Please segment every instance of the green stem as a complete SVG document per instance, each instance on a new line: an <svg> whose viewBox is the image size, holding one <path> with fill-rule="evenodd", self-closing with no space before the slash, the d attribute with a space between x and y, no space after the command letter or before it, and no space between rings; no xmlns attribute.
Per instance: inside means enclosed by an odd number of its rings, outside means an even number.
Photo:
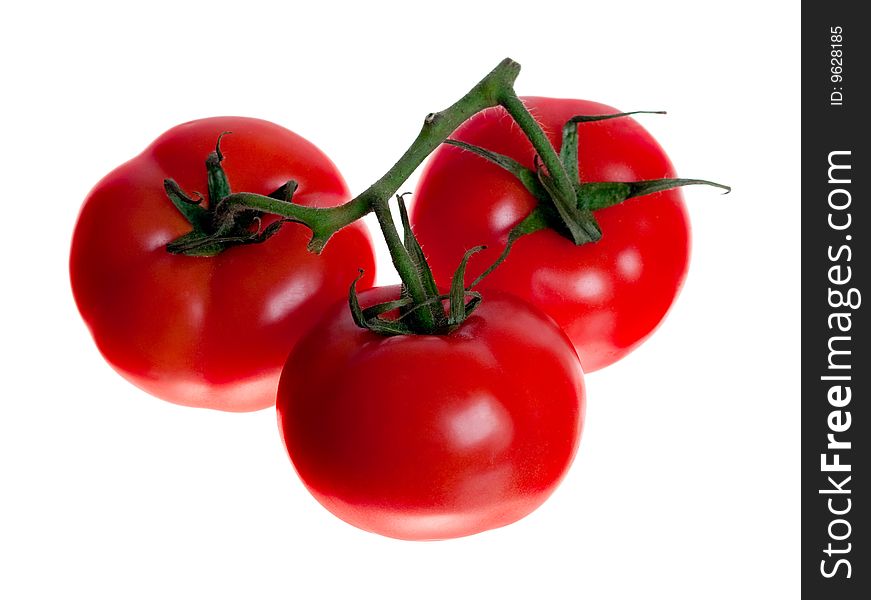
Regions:
<svg viewBox="0 0 871 600"><path fill-rule="evenodd" d="M422 128L416 139L395 164L378 180L362 193L347 203L338 207L321 209L309 208L265 196L247 193L232 194L223 199L228 215L241 208L249 208L279 215L308 227L313 235L309 243L309 249L319 253L333 234L373 210L377 202L386 202L395 195L399 188L422 162L464 122L473 115L487 108L499 105L502 98L513 94L513 86L521 66L510 59L504 59L500 64L458 101L445 110L427 115Z"/></svg>
<svg viewBox="0 0 871 600"><path fill-rule="evenodd" d="M578 220L575 198L576 194L574 186L557 153L539 124L534 118L513 90L509 88L501 99L502 104L531 142L552 180L557 193L554 200L560 213Z"/></svg>
<svg viewBox="0 0 871 600"><path fill-rule="evenodd" d="M328 208L320 208L308 207L263 195L245 192L230 194L222 201L222 209L228 219L232 219L236 210L252 209L281 216L291 221L303 224L313 233L307 249L315 253L320 253L331 236L341 229L361 218L373 210L370 202L365 202L359 197L339 206Z"/></svg>
<svg viewBox="0 0 871 600"><path fill-rule="evenodd" d="M421 280L417 269L412 260L399 235L387 201L376 197L371 204L372 209L376 216L391 255L392 261L408 292L415 304L422 304L429 300ZM417 330L423 333L431 333L435 331L436 325L432 312L423 307L414 311L411 317Z"/></svg>
<svg viewBox="0 0 871 600"><path fill-rule="evenodd" d="M513 84L519 72L520 65L510 59L505 59L480 82L465 95L447 109L427 115L422 128L416 139L395 164L377 181L351 202L362 201L370 203L379 199L388 199L395 195L401 185L409 178L416 168L464 122L469 118L482 110L499 105L500 99L513 89Z"/></svg>

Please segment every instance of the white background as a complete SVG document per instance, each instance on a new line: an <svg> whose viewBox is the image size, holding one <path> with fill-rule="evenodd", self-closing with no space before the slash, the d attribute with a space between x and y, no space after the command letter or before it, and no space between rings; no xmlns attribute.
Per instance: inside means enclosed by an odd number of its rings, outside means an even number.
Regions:
<svg viewBox="0 0 871 600"><path fill-rule="evenodd" d="M799 12L795 2L654 2L613 4L503 1L481 9L475 2L336 3L176 2L12 3L0 11L2 234L0 462L0 598L251 598L795 598L799 592L799 142ZM273 411L239 415L180 408L149 397L123 381L102 361L73 305L67 274L68 244L81 200L99 178L174 124L207 115L236 114L270 119L310 138L335 161L356 193L380 176L415 136L424 115L452 103L506 55L524 65L516 87L520 94L591 98L625 109L668 109L669 116L643 116L643 123L667 149L680 175L726 182L735 188L730 196L699 187L685 190L694 227L694 261L683 293L666 323L647 344L619 364L588 376L588 416L580 451L566 482L539 511L511 527L449 542L409 543L380 538L345 525L322 509L298 482L279 442ZM385 264L379 280L393 280Z"/></svg>

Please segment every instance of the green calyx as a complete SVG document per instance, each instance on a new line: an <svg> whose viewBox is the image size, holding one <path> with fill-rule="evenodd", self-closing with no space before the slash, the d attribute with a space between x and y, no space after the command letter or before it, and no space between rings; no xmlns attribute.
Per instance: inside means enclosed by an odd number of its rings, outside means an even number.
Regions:
<svg viewBox="0 0 871 600"><path fill-rule="evenodd" d="M403 195L397 195L403 234L401 243L421 286L419 295L413 295L407 282L402 283L399 299L378 304L364 309L360 305L356 285L363 273L351 284L349 292L349 303L353 319L358 326L386 336L418 334L439 335L448 334L458 328L480 303L481 295L464 286L465 272L467 264L472 255L485 248L480 246L471 249L465 253L453 277L449 294L440 293L422 250L411 228ZM379 220L389 218L382 212L390 210L385 206L374 208ZM394 311L398 314L392 318L383 316Z"/></svg>
<svg viewBox="0 0 871 600"><path fill-rule="evenodd" d="M196 199L186 194L173 179L164 179L164 189L169 199L191 225L191 231L166 245L167 251L174 254L202 257L214 256L232 246L264 242L277 232L288 219L280 219L262 228L262 212L244 208L225 202L232 192L228 178L222 166L224 156L220 148L221 139L230 132L223 132L218 138L215 149L205 160L208 183L208 203L204 204L202 194L196 194ZM296 182L290 181L268 196L279 202L290 203L297 186Z"/></svg>
<svg viewBox="0 0 871 600"><path fill-rule="evenodd" d="M578 166L578 126L583 123L623 117L641 113L652 114L665 114L661 111L635 111L608 115L576 116L568 120L563 127L562 143L558 157L558 164L547 168L540 156L535 157L534 169L530 169L512 158L458 140L448 139L445 143L465 149L499 166L515 176L538 201L538 207L510 232L508 243L502 257L491 268L501 263L513 243L522 236L544 228L554 229L578 245L598 241L603 235L592 211L613 206L633 198L688 185L709 185L730 191L730 187L706 180L673 178L630 182L581 182ZM528 137L537 141L536 151L555 154L548 141L542 142L543 134ZM571 184L571 199L563 186L558 186L558 176L567 176Z"/></svg>

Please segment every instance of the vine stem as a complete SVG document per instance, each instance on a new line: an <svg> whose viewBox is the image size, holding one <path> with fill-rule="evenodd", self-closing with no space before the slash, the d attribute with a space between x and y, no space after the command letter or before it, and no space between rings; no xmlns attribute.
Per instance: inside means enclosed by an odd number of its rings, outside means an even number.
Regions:
<svg viewBox="0 0 871 600"><path fill-rule="evenodd" d="M209 199L220 198L215 206L205 209L186 195L172 179L163 182L168 196L194 229L166 245L169 252L194 256L212 256L234 244L262 243L272 236L286 220L302 224L312 232L307 249L318 254L336 232L374 211L396 269L403 282L402 299L384 310L407 306L401 318L410 317L410 328L381 320L376 313L361 311L353 284L349 291L349 300L356 323L387 335L411 332L424 334L442 332L462 322L481 298L470 289L504 260L512 243L521 236L552 225L552 209L556 209L560 222L576 245L596 241L602 236L591 210L612 205L629 198L692 183L711 183L699 180L671 179L629 183L582 183L577 180L577 122L625 116L632 113L573 118L564 128L562 146L559 153L513 88L521 66L507 57L466 94L446 109L427 115L418 136L389 170L362 193L342 205L326 208L307 207L292 203L297 183L290 180L269 195L231 192L221 166L220 136L214 153L209 157ZM463 273L472 248L464 257L451 285L449 317L442 306L432 307L443 299L410 226L403 201L399 201L405 238L399 234L388 202L429 155L446 141L474 152L512 172L542 204L513 229L503 254L469 287L463 287ZM524 133L537 153L534 172L507 157L447 138L473 115L496 106L502 106ZM259 219L258 213L271 213L283 218L254 233L249 228ZM466 295L476 296L466 305Z"/></svg>
<svg viewBox="0 0 871 600"><path fill-rule="evenodd" d="M539 124L534 118L516 94L512 88L504 91L500 103L512 117L530 141L548 172L553 181L556 193L552 196L560 213L574 221L578 220L578 212L575 188L559 156Z"/></svg>
<svg viewBox="0 0 871 600"><path fill-rule="evenodd" d="M426 302L428 298L418 271L399 234L387 201L376 197L371 204L372 209L375 214L387 245L394 265L408 292L415 303L421 304ZM424 309L417 309L410 316L421 332L426 333L432 333L437 327L431 311Z"/></svg>
<svg viewBox="0 0 871 600"><path fill-rule="evenodd" d="M520 71L520 65L507 57L466 94L447 109L427 115L420 133L398 161L379 179L363 192L345 204L330 208L304 207L282 199L250 193L236 193L225 196L218 208L220 218L231 222L238 211L250 209L278 215L289 221L301 223L313 232L307 249L318 254L336 232L371 212L375 212L397 270L414 302L421 305L427 301L426 291L411 257L401 241L389 209L389 201L420 164L464 122L473 115L488 108L503 105L514 115L523 120L521 128L535 132L537 127L539 139L533 142L541 154L549 171L559 174L561 167L552 147L550 151L556 159L546 155L545 145L550 146L546 138L515 94L513 86ZM424 330L432 327L422 309L415 316ZM563 179L569 181L563 171Z"/></svg>
<svg viewBox="0 0 871 600"><path fill-rule="evenodd" d="M520 70L520 65L507 57L492 71L466 94L447 109L427 115L420 133L411 145L393 166L378 180L360 194L345 204L330 208L317 208L305 207L272 197L249 193L236 193L226 196L222 202L222 209L228 213L244 209L253 209L279 215L289 220L303 224L312 231L312 237L308 245L309 250L319 253L334 233L374 210L376 203L389 201L420 164L464 122L470 117L487 108L498 106L504 98L513 94L513 85Z"/></svg>

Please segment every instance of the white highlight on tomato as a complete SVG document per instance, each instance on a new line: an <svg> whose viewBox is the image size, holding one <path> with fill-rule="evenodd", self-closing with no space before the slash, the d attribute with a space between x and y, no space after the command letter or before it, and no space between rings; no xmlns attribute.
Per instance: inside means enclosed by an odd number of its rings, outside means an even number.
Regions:
<svg viewBox="0 0 871 600"><path fill-rule="evenodd" d="M643 267L642 258L636 249L632 248L628 248L620 253L617 258L617 269L625 280L635 281L640 277Z"/></svg>
<svg viewBox="0 0 871 600"><path fill-rule="evenodd" d="M510 441L511 436L505 434L506 430L510 431L511 418L501 404L489 395L482 395L470 405L452 414L449 418L450 440L458 446L464 448L472 448L483 444L494 445L500 448L505 447ZM497 435L505 439L494 439Z"/></svg>

